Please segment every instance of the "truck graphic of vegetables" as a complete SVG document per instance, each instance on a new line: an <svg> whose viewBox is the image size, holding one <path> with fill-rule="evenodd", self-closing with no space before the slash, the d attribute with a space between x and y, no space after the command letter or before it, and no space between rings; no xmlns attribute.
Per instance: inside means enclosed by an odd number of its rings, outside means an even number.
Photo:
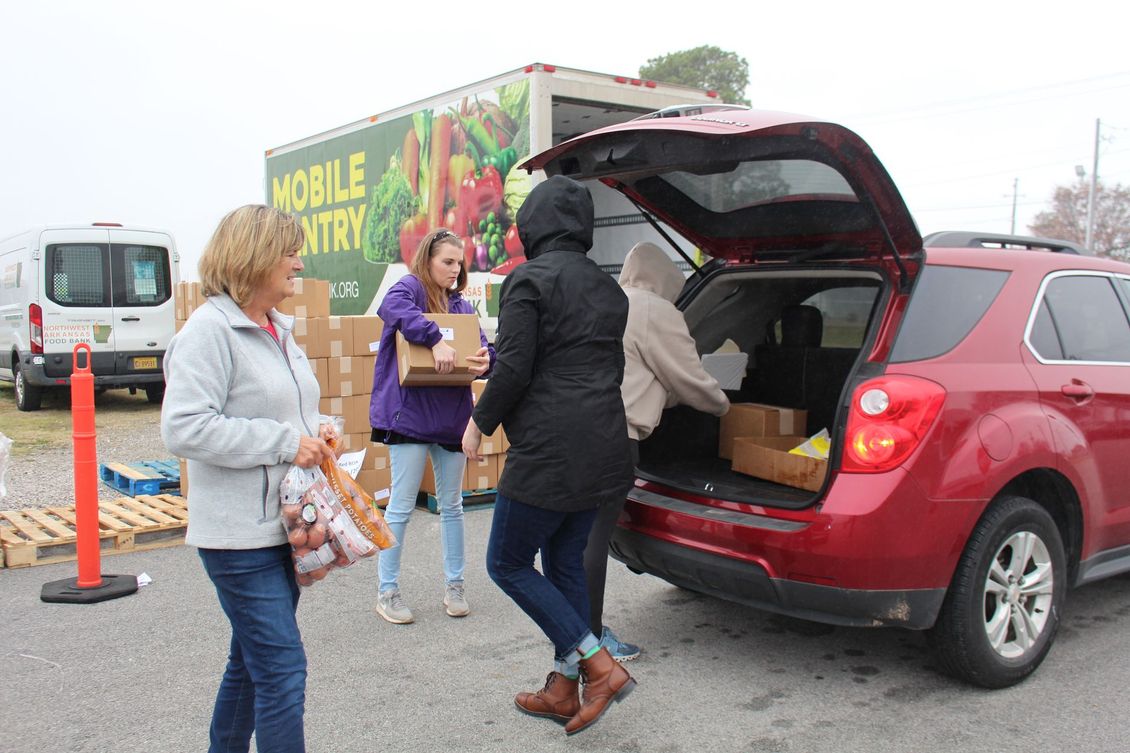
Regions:
<svg viewBox="0 0 1130 753"><path fill-rule="evenodd" d="M457 234L463 241L467 271L491 271L503 275L525 259L514 217L532 186L531 176L515 167L529 149L529 85L523 80L495 89L499 102L469 96L441 111L423 109L413 114L399 151L392 156L379 182L371 190L362 240L364 259L375 263L410 262L420 241L431 230L444 226Z"/></svg>

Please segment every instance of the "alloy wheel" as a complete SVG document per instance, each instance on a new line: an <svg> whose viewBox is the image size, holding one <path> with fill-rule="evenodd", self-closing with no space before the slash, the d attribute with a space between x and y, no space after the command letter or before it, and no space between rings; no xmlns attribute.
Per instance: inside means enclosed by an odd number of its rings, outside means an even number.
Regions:
<svg viewBox="0 0 1130 753"><path fill-rule="evenodd" d="M1005 540L994 556L985 580L984 597L984 628L990 645L995 652L1007 659L1020 658L1035 645L1047 624L1053 600L1054 578L1052 559L1045 544L1038 535L1029 531L1018 531Z"/></svg>

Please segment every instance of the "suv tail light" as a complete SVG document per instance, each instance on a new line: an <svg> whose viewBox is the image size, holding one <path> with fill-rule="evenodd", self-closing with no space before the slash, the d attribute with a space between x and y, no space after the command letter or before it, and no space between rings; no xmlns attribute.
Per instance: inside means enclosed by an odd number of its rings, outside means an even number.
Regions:
<svg viewBox="0 0 1130 753"><path fill-rule="evenodd" d="M29 338L31 353L36 354L43 354L43 328L42 309L38 304L33 303L29 305L29 323L30 327Z"/></svg>
<svg viewBox="0 0 1130 753"><path fill-rule="evenodd" d="M853 394L841 467L841 472L872 473L889 471L902 463L916 448L931 426L942 406L946 395L944 388L937 383L917 377L893 375L872 379L857 387Z"/></svg>

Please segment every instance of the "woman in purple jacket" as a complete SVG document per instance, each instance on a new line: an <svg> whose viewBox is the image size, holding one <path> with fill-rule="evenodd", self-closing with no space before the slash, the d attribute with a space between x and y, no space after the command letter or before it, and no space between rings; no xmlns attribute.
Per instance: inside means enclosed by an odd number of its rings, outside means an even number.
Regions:
<svg viewBox="0 0 1130 753"><path fill-rule="evenodd" d="M392 490L385 517L399 544L380 552L378 566L380 584L376 612L387 621L397 624L413 623L414 618L399 591L400 563L408 520L414 508L428 456L434 470L436 495L441 511L441 540L444 562L446 612L454 618L470 613L464 594L464 525L461 491L465 460L461 448L462 436L473 408L470 386L400 386L398 377L395 338L398 331L410 342L431 347L439 373L450 373L455 365L456 351L444 341L438 326L423 315L427 313L477 313L460 294L468 284L461 241L451 232L442 228L427 234L415 252L410 272L390 288L377 311L384 324L378 350L370 409L372 441L388 444L392 474ZM480 330L481 348L466 360L472 363L471 371L481 376L490 370L496 354Z"/></svg>

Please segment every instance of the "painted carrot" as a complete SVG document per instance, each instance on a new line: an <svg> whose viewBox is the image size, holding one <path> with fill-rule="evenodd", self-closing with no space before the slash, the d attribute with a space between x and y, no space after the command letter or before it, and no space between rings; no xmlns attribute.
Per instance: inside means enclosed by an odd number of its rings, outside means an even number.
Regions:
<svg viewBox="0 0 1130 753"><path fill-rule="evenodd" d="M451 145L452 125L450 118L446 115L440 115L433 121L431 144L428 207L427 215L429 231L439 227L442 221L446 198L447 178Z"/></svg>

